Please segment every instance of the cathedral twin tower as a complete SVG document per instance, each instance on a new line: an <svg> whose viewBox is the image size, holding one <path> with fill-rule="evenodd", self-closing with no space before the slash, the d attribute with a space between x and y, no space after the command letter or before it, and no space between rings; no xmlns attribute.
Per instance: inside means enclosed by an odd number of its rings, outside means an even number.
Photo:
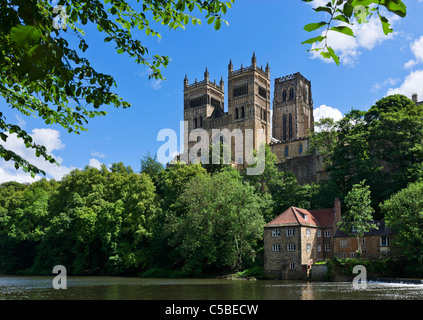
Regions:
<svg viewBox="0 0 423 320"><path fill-rule="evenodd" d="M284 162L289 158L303 156L308 146L308 130L313 128L313 104L311 90L311 83L299 73L274 79L273 114L271 118L271 88L270 69L268 63L265 69L257 66L257 60L254 53L251 60L251 66L244 67L235 71L231 60L228 66L228 104L227 111L225 111L225 92L223 77L218 84L210 81L207 68L204 74L204 80L190 84L186 75L184 81L184 120L188 125L187 132L201 128L207 130L210 135L213 129L227 129L231 131L235 129L250 129L254 130L253 144L255 151L263 141L271 146L272 150L277 156L280 163ZM265 134L260 136L256 133L260 131Z"/></svg>

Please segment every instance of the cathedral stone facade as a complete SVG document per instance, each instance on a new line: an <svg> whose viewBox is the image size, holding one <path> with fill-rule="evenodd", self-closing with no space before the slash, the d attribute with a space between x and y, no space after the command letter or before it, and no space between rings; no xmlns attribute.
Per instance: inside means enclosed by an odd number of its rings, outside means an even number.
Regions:
<svg viewBox="0 0 423 320"><path fill-rule="evenodd" d="M301 184L315 182L325 177L321 159L319 155L308 152L308 139L309 131L314 129L313 106L311 82L299 73L274 79L273 114L271 118L271 89L270 66L258 67L255 54L252 55L251 66L235 69L231 60L228 66L228 106L225 112L225 88L223 78L218 83L210 81L207 68L204 74L204 79L190 84L187 75L184 80L184 105L185 137L196 130L207 131L209 137L213 139L213 129L228 130L232 132L236 129L243 131L250 128L254 132L251 143L256 151L262 143L268 144L277 157L280 170L293 172ZM245 163L246 153L242 160L234 157L238 154L235 149L234 139L231 139L231 147L232 159L233 163ZM188 142L188 148L192 148L200 139ZM244 138L243 145L245 151L245 142Z"/></svg>

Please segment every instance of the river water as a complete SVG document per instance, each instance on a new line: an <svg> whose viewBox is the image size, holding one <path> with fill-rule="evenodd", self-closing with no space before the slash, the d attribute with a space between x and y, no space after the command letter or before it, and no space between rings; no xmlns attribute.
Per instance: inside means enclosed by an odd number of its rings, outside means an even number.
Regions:
<svg viewBox="0 0 423 320"><path fill-rule="evenodd" d="M53 277L0 276L0 300L418 300L423 299L423 285L397 284L387 283L367 282L367 288L358 290L353 288L352 283L346 282L313 282L295 281L261 280L252 281L246 280L200 279L154 279L111 277L67 277L67 289L53 289Z"/></svg>

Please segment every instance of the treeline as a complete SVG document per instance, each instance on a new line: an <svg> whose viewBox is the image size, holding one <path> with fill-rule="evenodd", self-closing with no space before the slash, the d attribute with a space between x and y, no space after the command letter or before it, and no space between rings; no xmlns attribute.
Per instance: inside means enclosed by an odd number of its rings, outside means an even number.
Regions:
<svg viewBox="0 0 423 320"><path fill-rule="evenodd" d="M263 225L285 207L292 205L309 206L311 202L310 186L299 186L292 174L279 173L275 165L276 158L267 148L265 173L259 177L250 177L226 165L206 168L199 164L177 164L166 169L152 156L146 155L141 161L141 170L137 173L120 162L109 167L103 166L100 170L92 167L72 171L60 181L43 180L27 185L11 182L0 185L0 272L4 274L51 274L54 265L65 265L68 274L79 275L195 276L221 274L246 269L261 260Z"/></svg>
<svg viewBox="0 0 423 320"><path fill-rule="evenodd" d="M276 157L267 145L265 151L265 171L259 176L248 175L227 165L176 164L165 169L154 157L148 154L143 157L138 172L122 163L113 164L110 168L102 166L100 170L92 167L72 171L60 181L43 180L27 185L11 182L0 185L0 274L51 274L54 265L64 265L69 275L127 275L167 277L218 275L263 265L263 226L290 206L314 209L333 207L334 199L339 196L344 206L349 192L358 185L369 190L375 219L385 218L389 226L399 233L394 239L415 274L422 274L423 228L423 110L406 97L397 95L382 99L367 111L351 110L341 121L324 120L317 124L321 130L311 135L311 149L324 155L330 178L317 184L299 185L291 173L278 172Z"/></svg>

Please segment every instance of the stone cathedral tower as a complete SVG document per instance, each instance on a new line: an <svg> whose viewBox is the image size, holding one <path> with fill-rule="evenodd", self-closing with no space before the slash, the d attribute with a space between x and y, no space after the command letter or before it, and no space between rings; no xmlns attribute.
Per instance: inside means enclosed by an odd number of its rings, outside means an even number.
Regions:
<svg viewBox="0 0 423 320"><path fill-rule="evenodd" d="M265 70L257 67L257 60L254 52L251 61L251 66L243 68L242 63L240 69L234 71L231 60L228 66L228 114L231 120L230 130L236 129L240 129L244 132L247 129L254 129L254 137L253 146L256 151L262 142L269 144L271 140L270 123L270 69L268 65ZM264 133L262 137L258 132L261 128Z"/></svg>
<svg viewBox="0 0 423 320"><path fill-rule="evenodd" d="M311 83L299 73L276 79L275 80L275 85L273 107L273 137L280 141L290 141L308 137L308 129L313 129L314 118L313 117L313 104L311 92Z"/></svg>
<svg viewBox="0 0 423 320"><path fill-rule="evenodd" d="M256 151L262 143L268 144L278 160L277 166L280 170L293 172L300 184L314 182L326 178L321 157L315 153L308 153L308 142L309 130L314 130L313 103L311 89L311 82L298 73L274 79L273 120L270 115L271 97L271 82L269 65L258 67L255 53L253 53L250 66L235 69L231 60L228 66L227 101L227 110L225 110L225 87L222 77L219 84L210 81L207 67L204 73L204 79L190 84L186 75L184 81L184 120L187 124L184 128L185 139L193 132L193 140L186 144L189 150L203 140L204 136L195 135L206 133L206 137L210 143L215 143L217 136L222 142L225 138L219 132L230 131L232 164L247 164L248 150L247 142ZM241 131L244 135L243 144L237 144L232 133ZM246 130L251 130L253 134L247 138ZM186 158L188 162L196 160ZM237 152L243 148L243 153Z"/></svg>

